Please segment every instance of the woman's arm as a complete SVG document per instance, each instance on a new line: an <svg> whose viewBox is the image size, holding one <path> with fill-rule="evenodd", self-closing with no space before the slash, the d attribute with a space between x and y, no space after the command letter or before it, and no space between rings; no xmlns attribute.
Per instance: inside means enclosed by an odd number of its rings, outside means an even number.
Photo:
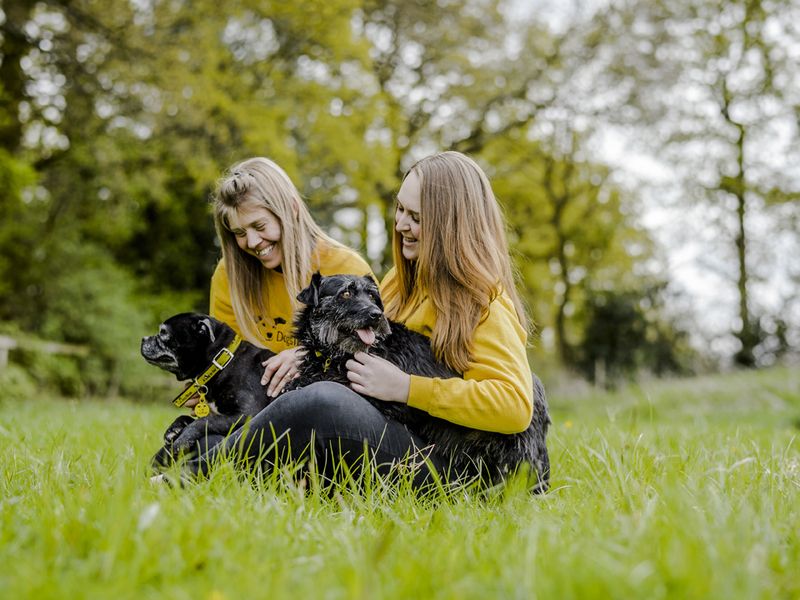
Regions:
<svg viewBox="0 0 800 600"><path fill-rule="evenodd" d="M476 328L473 344L473 360L463 379L445 379L409 376L387 361L361 352L348 363L349 376L353 390L386 401L403 401L434 416L471 428L510 434L522 431L530 424L533 407L532 389L533 383L525 349L526 333L519 323L513 306L508 298L501 296L493 301L485 318Z"/></svg>

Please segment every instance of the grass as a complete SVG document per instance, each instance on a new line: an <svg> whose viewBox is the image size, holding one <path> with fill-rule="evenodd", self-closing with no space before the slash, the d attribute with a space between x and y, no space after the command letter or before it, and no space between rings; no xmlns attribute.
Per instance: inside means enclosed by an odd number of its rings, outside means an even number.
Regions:
<svg viewBox="0 0 800 600"><path fill-rule="evenodd" d="M423 501L402 489L396 495L379 486L357 495L345 490L331 498L305 493L287 484L253 485L240 481L226 464L206 482L181 489L148 485L146 464L173 412L169 407L118 401L69 401L45 398L23 402L0 401L0 598L175 598L220 600L230 598L800 598L800 442L796 439L800 417L800 374L785 368L767 371L647 384L612 393L550 394L554 424L548 441L554 470L552 492L534 498L515 485L485 500L469 494Z"/></svg>

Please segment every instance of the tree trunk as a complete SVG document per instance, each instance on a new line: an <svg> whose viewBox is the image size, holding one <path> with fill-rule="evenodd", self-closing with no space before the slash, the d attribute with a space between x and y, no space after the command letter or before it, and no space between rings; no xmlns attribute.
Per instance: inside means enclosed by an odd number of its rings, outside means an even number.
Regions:
<svg viewBox="0 0 800 600"><path fill-rule="evenodd" d="M30 49L23 27L28 20L31 3L23 0L7 0L2 4L6 19L0 27L2 37L2 61L0 65L0 88L0 147L13 154L19 149L22 133L22 125L19 120L19 105L25 98L25 78L20 61Z"/></svg>
<svg viewBox="0 0 800 600"><path fill-rule="evenodd" d="M570 346L566 338L566 307L570 299L571 285L569 279L569 263L565 252L566 240L559 229L560 223L554 223L557 234L557 242L558 246L556 250L561 271L560 280L564 287L562 297L556 304L555 329L557 350L562 364L567 365L571 365L573 356Z"/></svg>
<svg viewBox="0 0 800 600"><path fill-rule="evenodd" d="M739 130L739 135L737 141L737 162L738 170L731 190L737 198L737 231L735 240L738 263L738 274L737 285L739 297L739 316L741 323L741 328L735 334L741 345L740 349L733 358L738 365L745 367L755 367L754 347L759 343L748 305L748 281L749 277L746 258L747 250L747 240L745 227L746 209L744 150L745 134L743 126L735 123Z"/></svg>

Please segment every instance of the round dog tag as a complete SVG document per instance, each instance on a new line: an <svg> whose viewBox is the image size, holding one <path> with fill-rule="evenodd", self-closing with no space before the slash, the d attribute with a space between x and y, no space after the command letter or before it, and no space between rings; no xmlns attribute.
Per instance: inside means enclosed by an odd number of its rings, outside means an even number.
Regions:
<svg viewBox="0 0 800 600"><path fill-rule="evenodd" d="M210 406L204 401L200 401L194 408L194 412L197 417L205 417L209 415L210 411Z"/></svg>

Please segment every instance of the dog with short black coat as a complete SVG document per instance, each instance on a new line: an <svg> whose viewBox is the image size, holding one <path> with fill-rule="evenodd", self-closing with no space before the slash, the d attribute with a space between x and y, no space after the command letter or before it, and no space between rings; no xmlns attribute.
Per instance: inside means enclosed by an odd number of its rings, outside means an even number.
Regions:
<svg viewBox="0 0 800 600"><path fill-rule="evenodd" d="M153 466L157 470L170 466L181 454L192 455L207 436L225 436L262 410L272 399L266 395L266 387L259 382L263 373L262 362L275 355L272 351L260 348L242 339L229 361L205 383L205 399L212 411L208 416L196 418L186 415L177 417L164 433L164 445L153 458ZM180 313L168 319L160 325L158 334L144 337L141 342L141 353L147 362L175 375L179 381L196 381L218 359L233 342L236 334L228 325L209 316L195 313Z"/></svg>

